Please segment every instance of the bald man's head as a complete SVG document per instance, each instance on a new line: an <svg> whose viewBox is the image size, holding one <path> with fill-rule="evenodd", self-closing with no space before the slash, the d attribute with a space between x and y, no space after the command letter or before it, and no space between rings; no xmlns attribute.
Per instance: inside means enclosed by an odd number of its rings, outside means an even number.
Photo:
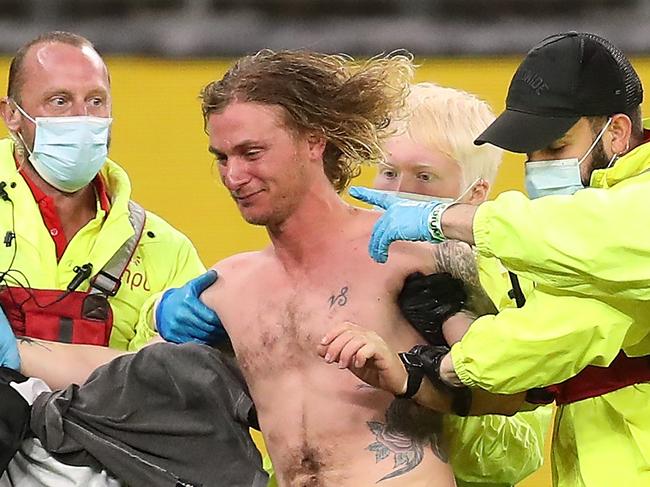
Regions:
<svg viewBox="0 0 650 487"><path fill-rule="evenodd" d="M38 45L50 43L58 43L67 44L75 47L95 50L94 46L89 40L82 36L72 33L61 31L53 31L41 35L22 46L17 52L11 63L9 71L7 96L21 104L21 89L24 82L24 69L25 60L32 48Z"/></svg>

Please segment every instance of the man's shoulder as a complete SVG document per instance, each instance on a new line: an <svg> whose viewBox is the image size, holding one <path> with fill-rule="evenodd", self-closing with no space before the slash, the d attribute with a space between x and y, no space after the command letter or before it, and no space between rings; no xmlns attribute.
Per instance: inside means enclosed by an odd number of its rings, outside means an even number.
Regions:
<svg viewBox="0 0 650 487"><path fill-rule="evenodd" d="M238 301L247 296L242 294L242 290L249 289L264 275L265 269L264 262L265 260L264 251L253 251L235 254L218 262L211 268L219 273L217 282L202 294L202 298L213 307L222 306L230 306L234 301Z"/></svg>
<svg viewBox="0 0 650 487"><path fill-rule="evenodd" d="M242 273L257 272L268 262L270 258L268 250L266 250L244 252L238 253L221 260L212 267L220 274L224 274L236 273L240 276Z"/></svg>

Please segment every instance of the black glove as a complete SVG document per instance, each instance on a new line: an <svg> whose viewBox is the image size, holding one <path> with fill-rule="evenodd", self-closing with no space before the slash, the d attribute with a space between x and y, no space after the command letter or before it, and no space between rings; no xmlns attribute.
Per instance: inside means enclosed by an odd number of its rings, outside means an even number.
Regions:
<svg viewBox="0 0 650 487"><path fill-rule="evenodd" d="M8 384L11 382L22 382L28 379L21 374L10 368L0 367L0 477L5 470L8 464L14 456L28 432L30 416L30 406L20 394Z"/></svg>
<svg viewBox="0 0 650 487"><path fill-rule="evenodd" d="M398 304L402 313L409 322L413 326L422 334L429 344L438 346L447 345L442 332L442 325L448 318L461 310L467 299L467 294L463 281L453 277L448 273L439 273L427 275L417 272L408 276L405 280L404 285L398 297Z"/></svg>

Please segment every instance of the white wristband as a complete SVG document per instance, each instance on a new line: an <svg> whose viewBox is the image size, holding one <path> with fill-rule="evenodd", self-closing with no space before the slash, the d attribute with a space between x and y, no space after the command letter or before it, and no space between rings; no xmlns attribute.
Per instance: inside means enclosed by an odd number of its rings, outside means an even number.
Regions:
<svg viewBox="0 0 650 487"><path fill-rule="evenodd" d="M443 203L436 206L430 213L428 217L428 229L430 234L434 241L439 242L445 240L446 238L443 233L442 228L442 216L444 211L455 203L454 202L450 203Z"/></svg>

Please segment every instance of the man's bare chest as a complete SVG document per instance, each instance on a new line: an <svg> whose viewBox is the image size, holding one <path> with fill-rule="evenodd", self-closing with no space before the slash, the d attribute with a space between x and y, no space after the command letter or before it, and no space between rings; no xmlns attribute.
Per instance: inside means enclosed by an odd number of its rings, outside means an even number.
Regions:
<svg viewBox="0 0 650 487"><path fill-rule="evenodd" d="M293 279L278 275L261 279L242 296L238 313L231 318L235 321L229 324L229 330L238 359L245 370L272 370L272 364L279 360L286 366L302 367L319 360L316 352L318 343L331 328L347 321L363 324L382 332L394 322L398 313L396 298L403 278L387 273L361 271L357 268L319 275L305 275Z"/></svg>

